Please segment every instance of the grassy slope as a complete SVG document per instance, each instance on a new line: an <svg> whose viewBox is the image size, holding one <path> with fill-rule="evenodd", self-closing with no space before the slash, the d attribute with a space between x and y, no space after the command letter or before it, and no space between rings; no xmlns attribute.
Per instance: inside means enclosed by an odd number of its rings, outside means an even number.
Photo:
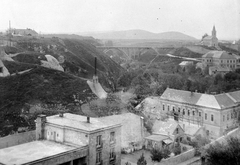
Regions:
<svg viewBox="0 0 240 165"><path fill-rule="evenodd" d="M80 78L78 77L92 78L94 71L94 57L98 57L98 74L103 85L110 87L111 81L117 78L122 70L120 66L103 53L96 50L95 46L89 44L89 41L85 41L73 39L35 39L34 42L19 40L15 48L8 48L8 52L14 53L19 52L24 52L12 58L16 61L14 62L4 61L5 66L6 66L11 74L32 68L32 70L23 74L19 75L2 78L0 78L0 135L6 135L13 130L16 131L19 126L29 126L28 119L26 121L21 115L21 110L27 108L26 103L40 102L41 103L60 103L65 104L72 103L74 99L73 94L78 94L80 100L85 102L89 98L95 97L88 86L85 79ZM39 66L41 60L46 60L44 56L46 54L50 54L57 58L61 55L66 59L62 65L67 71L66 73L46 68ZM41 46L46 53L40 53L34 52L34 47L39 47ZM49 43L51 45L56 45L56 49L48 48ZM29 122L33 123L34 118Z"/></svg>

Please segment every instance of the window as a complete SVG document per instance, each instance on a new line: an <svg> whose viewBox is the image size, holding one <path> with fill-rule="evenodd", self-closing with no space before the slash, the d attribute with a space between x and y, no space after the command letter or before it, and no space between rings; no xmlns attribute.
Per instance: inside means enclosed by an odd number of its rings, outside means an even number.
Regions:
<svg viewBox="0 0 240 165"><path fill-rule="evenodd" d="M207 120L207 114L205 112L205 120Z"/></svg>
<svg viewBox="0 0 240 165"><path fill-rule="evenodd" d="M174 113L175 111L175 107L173 105L172 110Z"/></svg>
<svg viewBox="0 0 240 165"><path fill-rule="evenodd" d="M193 117L195 115L195 111L192 111Z"/></svg>
<svg viewBox="0 0 240 165"><path fill-rule="evenodd" d="M227 120L229 120L229 114L227 114Z"/></svg>
<svg viewBox="0 0 240 165"><path fill-rule="evenodd" d="M183 108L183 115L185 115L185 110Z"/></svg>
<svg viewBox="0 0 240 165"><path fill-rule="evenodd" d="M225 121L225 115L223 115L223 121Z"/></svg>
<svg viewBox="0 0 240 165"><path fill-rule="evenodd" d="M178 111L180 114L181 109L180 111L180 107L178 107Z"/></svg>
<svg viewBox="0 0 240 165"><path fill-rule="evenodd" d="M97 136L97 140L96 143L97 141L97 146L101 146L102 142L102 136L100 135Z"/></svg>
<svg viewBox="0 0 240 165"><path fill-rule="evenodd" d="M113 142L115 142L115 132L111 132L110 135L110 143Z"/></svg>
<svg viewBox="0 0 240 165"><path fill-rule="evenodd" d="M110 160L116 159L115 158L115 152L114 148L111 148L110 151Z"/></svg>
<svg viewBox="0 0 240 165"><path fill-rule="evenodd" d="M180 133L179 132L179 130L180 129L176 128L176 134Z"/></svg>
<svg viewBox="0 0 240 165"><path fill-rule="evenodd" d="M99 150L96 154L96 163L99 164L101 163L102 152L100 151Z"/></svg>
<svg viewBox="0 0 240 165"><path fill-rule="evenodd" d="M214 121L214 117L212 113L211 116L211 121Z"/></svg>
<svg viewBox="0 0 240 165"><path fill-rule="evenodd" d="M233 113L231 111L231 119L233 119Z"/></svg>
<svg viewBox="0 0 240 165"><path fill-rule="evenodd" d="M3 73L3 67L0 67L0 73Z"/></svg>
<svg viewBox="0 0 240 165"><path fill-rule="evenodd" d="M199 112L199 117L201 117L201 112Z"/></svg>
<svg viewBox="0 0 240 165"><path fill-rule="evenodd" d="M165 105L163 103L163 112L165 109Z"/></svg>
<svg viewBox="0 0 240 165"><path fill-rule="evenodd" d="M170 108L168 104L168 112Z"/></svg>
<svg viewBox="0 0 240 165"><path fill-rule="evenodd" d="M190 110L188 110L188 116L190 116Z"/></svg>

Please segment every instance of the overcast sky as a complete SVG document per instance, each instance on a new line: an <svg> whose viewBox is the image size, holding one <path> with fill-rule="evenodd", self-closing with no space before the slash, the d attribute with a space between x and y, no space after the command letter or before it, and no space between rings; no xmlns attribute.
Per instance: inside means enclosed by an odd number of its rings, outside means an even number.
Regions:
<svg viewBox="0 0 240 165"><path fill-rule="evenodd" d="M169 31L177 31L199 38L205 33L211 34L212 28L215 24L217 32L217 37L220 39L233 39L240 38L240 0L1 0L1 6L0 15L1 19L0 30L7 30L9 20L11 20L11 26L14 28L30 28L34 29L38 32L51 33L70 33L94 31L112 31L136 29L141 29L157 33Z"/></svg>

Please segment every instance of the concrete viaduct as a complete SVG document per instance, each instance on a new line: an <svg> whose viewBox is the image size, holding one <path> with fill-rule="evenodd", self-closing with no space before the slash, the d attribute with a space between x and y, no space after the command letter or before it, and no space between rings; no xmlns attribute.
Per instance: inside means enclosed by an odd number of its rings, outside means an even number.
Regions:
<svg viewBox="0 0 240 165"><path fill-rule="evenodd" d="M126 57L126 58L130 59L134 59L136 56L140 56L143 53L151 49L154 50L158 55L158 49L170 49L173 47L158 47L142 46L97 46L96 48L99 50L104 51L102 52L107 53L109 51L114 49L123 52L123 53Z"/></svg>

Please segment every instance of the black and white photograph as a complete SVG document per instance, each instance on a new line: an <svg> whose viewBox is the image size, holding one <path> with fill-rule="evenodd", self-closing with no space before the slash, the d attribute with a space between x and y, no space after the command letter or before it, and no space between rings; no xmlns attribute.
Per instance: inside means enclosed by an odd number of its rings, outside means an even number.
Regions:
<svg viewBox="0 0 240 165"><path fill-rule="evenodd" d="M240 0L234 0L0 0L0 15L1 19L0 30L0 165L240 165Z"/></svg>

